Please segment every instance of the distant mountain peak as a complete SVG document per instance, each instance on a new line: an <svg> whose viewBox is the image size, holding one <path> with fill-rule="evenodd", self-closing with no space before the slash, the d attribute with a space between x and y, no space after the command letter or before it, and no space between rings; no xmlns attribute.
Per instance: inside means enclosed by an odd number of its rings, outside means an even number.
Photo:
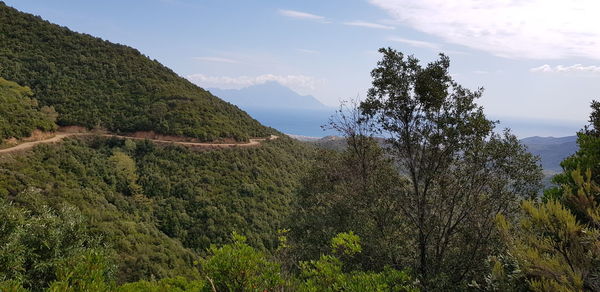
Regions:
<svg viewBox="0 0 600 292"><path fill-rule="evenodd" d="M260 109L258 108L273 109L281 108L284 109L310 109L321 110L329 108L310 95L301 95L276 81L269 81L264 83L254 85L240 89L221 89L215 88L209 89L211 93L223 99L244 109Z"/></svg>
<svg viewBox="0 0 600 292"><path fill-rule="evenodd" d="M258 87L269 88L282 89L290 91L292 91L291 89L283 85L277 81L276 81L270 80L272 81L267 81L263 83L258 84L248 87ZM239 90L243 90L245 88L243 88Z"/></svg>

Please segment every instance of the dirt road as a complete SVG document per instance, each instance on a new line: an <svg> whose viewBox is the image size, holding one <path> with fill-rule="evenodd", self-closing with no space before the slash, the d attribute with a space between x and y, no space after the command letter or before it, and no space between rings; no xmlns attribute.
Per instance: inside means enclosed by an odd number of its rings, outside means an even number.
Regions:
<svg viewBox="0 0 600 292"><path fill-rule="evenodd" d="M220 148L243 147L259 146L261 142L268 140L274 140L278 138L275 134L267 138L259 138L251 139L246 143L210 143L188 142L169 141L167 140L149 139L109 134L80 133L62 132L58 132L52 137L47 139L22 143L10 148L0 149L0 154L11 153L30 149L39 144L55 143L59 142L68 137L75 136L94 136L113 137L125 139L142 140L148 140L156 143L165 144L173 144L182 145L193 148L200 148L213 149Z"/></svg>

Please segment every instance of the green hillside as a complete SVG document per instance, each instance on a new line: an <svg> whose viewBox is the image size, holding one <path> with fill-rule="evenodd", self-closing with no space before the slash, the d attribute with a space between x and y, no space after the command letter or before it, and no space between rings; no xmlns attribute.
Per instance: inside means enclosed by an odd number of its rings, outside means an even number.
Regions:
<svg viewBox="0 0 600 292"><path fill-rule="evenodd" d="M52 24L38 17L17 11L0 2L0 76L32 89L43 106L54 106L59 115L58 125L79 125L89 127L102 127L114 132L153 131L165 134L181 135L198 138L205 141L223 138L246 139L253 136L265 136L271 132L238 108L215 97L208 92L192 84L155 60L150 59L134 49L124 45L114 44L92 36L71 31L67 28Z"/></svg>
<svg viewBox="0 0 600 292"><path fill-rule="evenodd" d="M228 243L232 232L244 233L253 245L265 250L273 250L277 243L277 230L284 227L283 223L291 208L294 190L299 183L301 165L307 161L307 151L292 140L285 138L267 142L262 147L199 152L182 147L161 147L145 141L139 141L89 137L67 140L57 145L41 145L29 153L13 157L0 155L0 205L4 204L3 199L33 211L44 205L58 210L65 205L78 207L91 229L116 254L115 261L118 265L117 278L120 282L184 275L192 278L197 274L192 263L212 244Z"/></svg>

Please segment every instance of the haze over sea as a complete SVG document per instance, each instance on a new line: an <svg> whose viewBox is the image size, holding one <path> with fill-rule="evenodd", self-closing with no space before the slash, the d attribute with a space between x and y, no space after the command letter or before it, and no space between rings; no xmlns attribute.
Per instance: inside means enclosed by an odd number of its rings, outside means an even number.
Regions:
<svg viewBox="0 0 600 292"><path fill-rule="evenodd" d="M302 95L288 87L276 82L266 82L261 84L238 89L219 89L215 88L209 89L212 93L237 106L244 110L260 122L266 125L277 129L285 133L290 134L313 137L320 137L340 134L327 127L330 117L340 108L323 105L318 99L310 95ZM496 127L499 132L506 128L510 128L512 132L520 138L535 136L549 136L556 137L571 136L583 127L584 123L554 119L548 119L513 117L489 115L491 119L501 122ZM481 100L485 102L485 94Z"/></svg>
<svg viewBox="0 0 600 292"><path fill-rule="evenodd" d="M330 116L334 113L335 109L325 110L305 111L287 110L283 109L275 112L268 109L257 109L247 108L246 111L260 122L268 126L274 127L285 133L290 134L313 137L320 137L340 134L330 129L324 129L320 126L327 125ZM501 130L508 127L519 138L524 138L533 136L552 137L558 137L571 136L584 126L574 122L565 122L550 120L537 120L511 119L491 116L491 119L500 120L500 123L496 129Z"/></svg>

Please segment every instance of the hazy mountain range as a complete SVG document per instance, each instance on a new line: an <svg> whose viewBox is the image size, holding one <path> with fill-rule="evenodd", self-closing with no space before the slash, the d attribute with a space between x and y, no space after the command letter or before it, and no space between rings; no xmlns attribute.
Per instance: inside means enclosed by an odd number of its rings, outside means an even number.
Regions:
<svg viewBox="0 0 600 292"><path fill-rule="evenodd" d="M255 85L240 89L222 89L214 88L208 89L212 94L222 98L222 99L238 106L243 109L248 108L266 108L279 109L302 110L328 110L329 108L320 102L315 97L308 95L301 95L275 81L272 81L261 84Z"/></svg>
<svg viewBox="0 0 600 292"><path fill-rule="evenodd" d="M526 146L529 152L540 157L540 163L546 174L547 175L552 175L562 171L560 164L565 158L575 153L579 149L576 142L577 136L557 137L543 137L535 136L526 138L520 140L522 144ZM336 150L344 149L345 143L343 138L338 136L328 136L320 138L302 136L298 135L289 135L298 140L314 144L319 147Z"/></svg>
<svg viewBox="0 0 600 292"><path fill-rule="evenodd" d="M536 136L525 138L520 140L528 149L532 153L541 157L541 164L544 170L554 172L561 172L560 162L577 151L578 147L576 141L578 136L571 136L555 138L556 137L541 137Z"/></svg>
<svg viewBox="0 0 600 292"><path fill-rule="evenodd" d="M252 86L240 89L209 89L210 92L216 96L239 107L263 124L277 129L285 133L307 136L320 137L328 135L335 135L335 132L328 130L323 130L321 126L326 125L330 117L336 109L325 105L318 101L315 97L308 95L301 95L286 87L276 82L269 82Z"/></svg>

